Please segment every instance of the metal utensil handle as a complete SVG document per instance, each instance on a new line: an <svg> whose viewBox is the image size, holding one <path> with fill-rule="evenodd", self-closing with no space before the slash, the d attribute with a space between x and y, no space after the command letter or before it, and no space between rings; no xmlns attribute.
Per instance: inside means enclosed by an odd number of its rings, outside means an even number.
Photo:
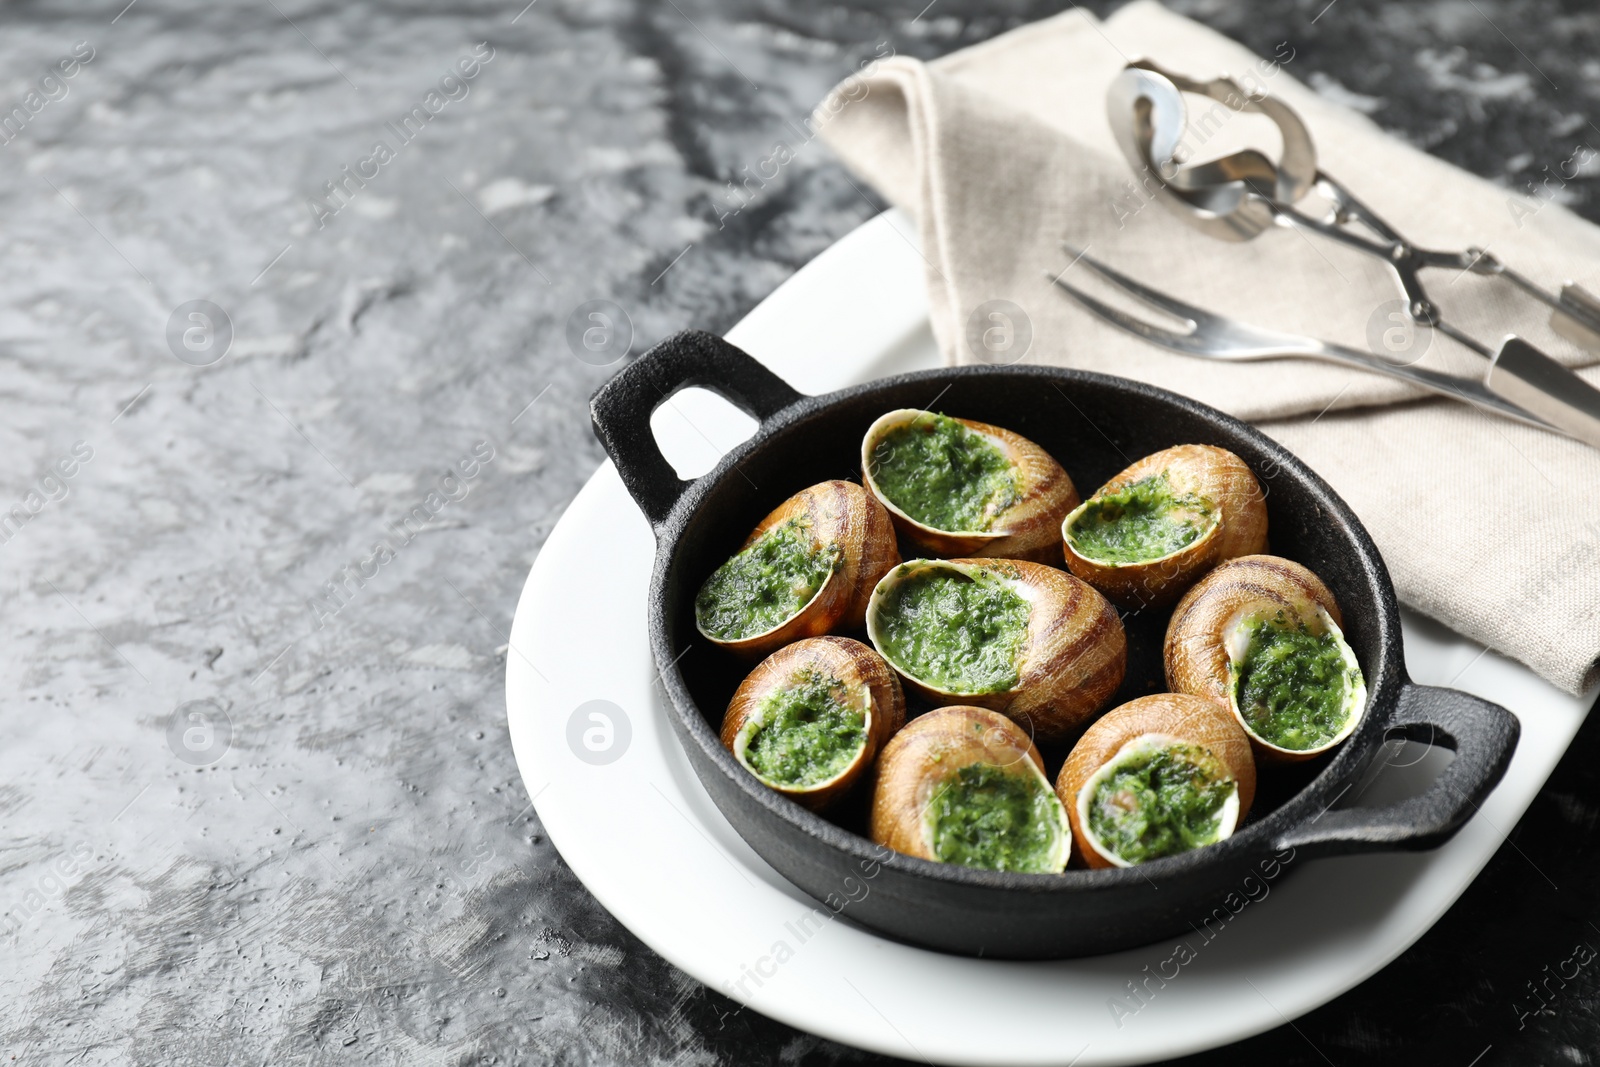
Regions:
<svg viewBox="0 0 1600 1067"><path fill-rule="evenodd" d="M1521 339L1510 335L1492 357L1484 381L1462 378L1415 366L1392 364L1369 352L1330 343L1313 341L1311 345L1297 350L1300 354L1380 372L1510 419L1567 436L1600 449L1600 392L1564 366Z"/></svg>
<svg viewBox="0 0 1600 1067"><path fill-rule="evenodd" d="M1112 286L1169 317L1185 322L1187 330L1177 330L1150 322L1105 303L1067 281L1064 272L1044 272L1055 286L1099 318L1141 339L1187 355L1230 360L1256 360L1283 357L1307 357L1347 365L1395 377L1438 394L1479 406L1487 411L1545 429L1554 427L1481 383L1409 365L1391 363L1370 352L1302 335L1259 327L1207 311L1132 279L1080 250L1064 243L1075 264L1080 264Z"/></svg>
<svg viewBox="0 0 1600 1067"><path fill-rule="evenodd" d="M1546 430L1564 430L1477 381L1438 372L1416 366L1391 363L1369 352L1341 345L1313 341L1312 345L1295 349L1290 354L1303 355L1373 371L1416 385L1431 392L1474 405L1491 413Z"/></svg>
<svg viewBox="0 0 1600 1067"><path fill-rule="evenodd" d="M1286 831L1278 841L1279 850L1292 848L1305 857L1376 851L1429 849L1447 841L1474 813L1501 779L1514 753L1521 727L1515 715L1500 706L1457 690L1416 685L1407 681L1388 720L1383 741L1397 737L1452 748L1455 758L1424 793L1381 808L1328 810L1316 819Z"/></svg>
<svg viewBox="0 0 1600 1067"><path fill-rule="evenodd" d="M660 449L649 423L654 410L684 388L699 386L712 390L762 422L804 396L751 356L721 338L704 331L684 331L665 338L602 385L590 399L592 430L616 465L625 486L654 528L662 525L692 481L681 480Z"/></svg>
<svg viewBox="0 0 1600 1067"><path fill-rule="evenodd" d="M1485 379L1485 387L1508 398L1563 432L1600 449L1600 393L1566 367L1519 338L1508 337L1492 360Z"/></svg>

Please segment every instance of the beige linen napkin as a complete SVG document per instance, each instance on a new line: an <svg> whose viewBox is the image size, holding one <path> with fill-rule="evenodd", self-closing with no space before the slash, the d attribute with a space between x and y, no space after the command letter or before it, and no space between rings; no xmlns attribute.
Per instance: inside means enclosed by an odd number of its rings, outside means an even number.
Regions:
<svg viewBox="0 0 1600 1067"><path fill-rule="evenodd" d="M1570 693L1594 682L1600 649L1600 451L1425 395L1382 375L1303 361L1221 364L1169 353L1101 324L1050 285L1043 272L1066 267L1063 239L1182 299L1256 323L1359 345L1396 324L1398 290L1375 259L1290 229L1274 229L1246 244L1216 240L1191 229L1138 187L1113 140L1103 106L1107 87L1129 59L1147 57L1197 78L1226 73L1295 107L1311 130L1321 165L1412 241L1446 250L1482 246L1546 286L1600 279L1600 230L1567 212L1474 177L1385 135L1364 117L1322 99L1293 78L1295 51L1288 42L1261 58L1213 32L1144 0L1101 22L1076 9L928 64L892 57L845 82L817 111L822 137L852 169L920 222L935 337L950 363L993 358L969 341L969 321L988 300L1008 300L1022 308L1033 333L1025 361L1085 368L1154 382L1250 420L1306 460L1352 505L1378 543L1404 602L1528 666ZM1597 361L1550 332L1541 308L1486 278L1430 270L1424 278L1447 318L1491 345L1512 329L1571 366ZM1188 147L1201 160L1249 143L1274 150L1277 135L1263 118L1191 101ZM1436 335L1419 362L1455 374L1482 375L1482 359ZM1088 271L1075 267L1073 281L1093 288Z"/></svg>

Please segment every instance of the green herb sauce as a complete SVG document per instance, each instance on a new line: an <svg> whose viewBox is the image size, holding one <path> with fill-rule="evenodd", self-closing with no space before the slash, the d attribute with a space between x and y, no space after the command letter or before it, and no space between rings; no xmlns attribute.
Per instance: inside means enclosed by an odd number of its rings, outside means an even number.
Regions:
<svg viewBox="0 0 1600 1067"><path fill-rule="evenodd" d="M876 487L907 516L930 528L949 532L988 531L1001 513L1019 499L1015 467L996 446L955 419L930 412L887 433L875 446L871 476Z"/></svg>
<svg viewBox="0 0 1600 1067"><path fill-rule="evenodd" d="M877 632L884 645L878 650L903 671L923 683L948 692L970 694L1006 691L1018 683L1021 652L1026 639L1030 604L994 574L979 571L975 577L949 567L929 567L899 581L887 590L877 610Z"/></svg>
<svg viewBox="0 0 1600 1067"><path fill-rule="evenodd" d="M1091 500L1074 520L1068 532L1075 551L1083 557L1103 563L1128 564L1161 558L1189 546L1206 531L1212 508L1193 494L1174 495L1164 472L1137 481Z"/></svg>
<svg viewBox="0 0 1600 1067"><path fill-rule="evenodd" d="M1320 747L1338 734L1348 721L1347 693L1362 680L1360 673L1346 662L1343 641L1331 630L1314 632L1303 623L1291 623L1280 611L1275 617L1246 623L1246 650L1240 662L1232 664L1236 704L1251 730L1260 738L1279 747L1296 751Z"/></svg>
<svg viewBox="0 0 1600 1067"><path fill-rule="evenodd" d="M747 765L767 782L794 788L806 788L835 778L857 757L866 741L866 716L861 709L852 705L843 681L814 670L801 670L790 679L790 684L772 693L758 707L752 717L757 723L747 738L744 756Z"/></svg>
<svg viewBox="0 0 1600 1067"><path fill-rule="evenodd" d="M946 781L930 803L928 817L935 856L941 861L985 869L1039 873L1056 871L1062 829L1062 812L1056 794L1028 768L1006 769L987 764L968 764Z"/></svg>
<svg viewBox="0 0 1600 1067"><path fill-rule="evenodd" d="M1237 786L1212 753L1195 745L1175 744L1136 752L1117 764L1098 784L1088 803L1089 826L1103 847L1128 863L1136 864L1183 852L1217 841L1222 808Z"/></svg>
<svg viewBox="0 0 1600 1067"><path fill-rule="evenodd" d="M842 555L839 545L818 545L798 519L771 528L757 541L726 561L709 577L696 596L695 607L699 628L711 637L726 641L740 640L768 632L791 618L813 598L835 569Z"/></svg>

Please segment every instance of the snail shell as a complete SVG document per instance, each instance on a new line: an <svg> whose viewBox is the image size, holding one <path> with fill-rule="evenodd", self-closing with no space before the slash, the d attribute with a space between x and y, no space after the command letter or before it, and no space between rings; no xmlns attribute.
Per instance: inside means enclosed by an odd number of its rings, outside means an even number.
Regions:
<svg viewBox="0 0 1600 1067"><path fill-rule="evenodd" d="M1255 734L1235 700L1233 663L1245 654L1240 628L1253 618L1282 611L1286 617L1320 632L1332 628L1343 645L1342 616L1332 593L1314 573L1297 562L1269 555L1247 555L1222 564L1198 582L1177 604L1170 619L1164 643L1164 662L1168 686L1176 692L1203 695L1230 709L1252 740L1257 759L1265 764L1306 761L1339 744L1355 729L1365 705L1365 682L1349 687L1345 726L1332 739L1312 749L1294 750L1273 745Z"/></svg>
<svg viewBox="0 0 1600 1067"><path fill-rule="evenodd" d="M1069 738L1098 712L1121 684L1126 666L1126 638L1118 612L1091 586L1058 569L1024 560L970 559L908 561L889 571L874 590L867 614L867 632L873 644L913 691L938 704L974 705L1001 712L1044 742ZM981 572L995 577L1028 603L1029 612L1014 685L1001 691L965 692L941 687L914 676L888 652L883 617L888 596L897 585L929 570L946 569L971 576ZM952 617L947 626L956 631L963 625L961 617Z"/></svg>
<svg viewBox="0 0 1600 1067"><path fill-rule="evenodd" d="M916 409L899 409L880 416L867 431L862 442L863 484L889 512L898 531L921 552L938 557L993 557L1026 559L1051 564L1058 560L1055 544L1062 518L1079 504L1079 496L1067 472L1039 445L1009 430L972 420L952 420L985 438L1013 465L1016 475L1016 497L990 516L986 531L949 531L927 525L908 514L885 493L873 477L884 457L880 450L887 435L933 413Z"/></svg>
<svg viewBox="0 0 1600 1067"><path fill-rule="evenodd" d="M1214 446L1190 444L1175 446L1142 458L1104 484L1091 499L1073 510L1062 523L1061 534L1068 569L1125 607L1164 606L1176 600L1193 582L1217 564L1234 557L1264 551L1267 543L1267 513L1262 488L1247 464L1230 451ZM1132 484L1165 473L1173 496L1194 496L1204 503L1203 509L1186 509L1206 526L1200 536L1184 547L1159 558L1129 563L1108 562L1081 555L1074 543L1074 525L1106 496Z"/></svg>
<svg viewBox="0 0 1600 1067"><path fill-rule="evenodd" d="M825 634L836 629L859 629L863 623L866 606L876 582L900 560L889 512L861 487L843 480L831 480L809 487L787 499L761 521L745 540L740 551L750 548L767 532L796 519L817 546L838 546L838 556L828 577L806 603L787 619L765 632L735 639L720 638L707 632L697 611L697 627L703 636L722 647L751 658L764 655L801 638Z"/></svg>
<svg viewBox="0 0 1600 1067"><path fill-rule="evenodd" d="M936 795L965 767L979 763L1033 777L1049 792L1041 754L1022 729L1006 717L977 706L957 705L938 708L914 719L890 740L879 757L870 821L870 835L875 842L905 854L938 862L930 813ZM1049 808L1059 815L1059 846L1051 851L1050 870L1064 869L1070 853L1070 825L1058 802Z"/></svg>
<svg viewBox="0 0 1600 1067"><path fill-rule="evenodd" d="M905 724L905 701L898 678L884 660L868 646L846 637L828 636L801 640L785 647L763 660L740 684L728 706L721 728L721 742L736 759L769 787L815 811L827 807L848 792L872 764L886 742ZM796 684L808 671L841 682L846 702L864 715L864 739L854 758L831 778L806 786L790 786L764 778L748 761L747 744L761 723L761 713L768 698Z"/></svg>
<svg viewBox="0 0 1600 1067"><path fill-rule="evenodd" d="M1166 693L1141 697L1108 711L1087 730L1068 756L1057 779L1056 792L1069 814L1075 844L1091 868L1131 865L1102 846L1089 826L1088 811L1098 772L1133 746L1187 743L1206 749L1216 758L1236 782L1236 802L1225 806L1217 840L1228 838L1248 812L1254 797L1256 775L1250 740L1236 720L1217 703L1195 695Z"/></svg>

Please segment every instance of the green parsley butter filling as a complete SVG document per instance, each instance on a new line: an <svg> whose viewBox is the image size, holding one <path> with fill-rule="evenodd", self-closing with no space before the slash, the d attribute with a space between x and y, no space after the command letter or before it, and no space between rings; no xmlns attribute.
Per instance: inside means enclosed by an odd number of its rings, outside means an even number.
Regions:
<svg viewBox="0 0 1600 1067"><path fill-rule="evenodd" d="M813 670L798 671L786 686L773 692L755 709L742 756L747 766L768 783L801 790L832 780L850 766L866 744L866 715L864 709L850 700L850 694L841 679Z"/></svg>
<svg viewBox="0 0 1600 1067"><path fill-rule="evenodd" d="M1215 842L1223 831L1223 808L1237 792L1236 782L1211 752L1196 745L1180 743L1136 747L1113 760L1092 785L1087 807L1088 826L1101 848L1127 863L1136 864L1188 851Z"/></svg>
<svg viewBox="0 0 1600 1067"><path fill-rule="evenodd" d="M1280 748L1302 751L1323 746L1338 736L1358 709L1351 708L1352 690L1365 685L1354 657L1339 632L1331 626L1314 629L1302 622L1287 620L1281 611L1274 616L1246 621L1237 639L1243 644L1243 655L1231 663L1234 702L1248 727L1257 737Z"/></svg>
<svg viewBox="0 0 1600 1067"><path fill-rule="evenodd" d="M723 563L705 582L694 601L698 627L710 637L724 641L744 640L770 631L792 618L814 597L833 572L843 553L837 544L819 545L799 520L790 520L767 531L761 538Z"/></svg>
<svg viewBox="0 0 1600 1067"><path fill-rule="evenodd" d="M1031 605L1001 578L985 570L969 573L950 566L916 566L927 561L916 561L892 572L892 584L885 589L874 614L879 651L895 666L919 682L949 693L972 694L1007 691L1017 685Z"/></svg>
<svg viewBox="0 0 1600 1067"><path fill-rule="evenodd" d="M1069 536L1076 553L1088 559L1107 564L1128 564L1160 559L1191 545L1214 524L1214 513L1208 504L1193 494L1174 494L1165 472L1135 481L1114 491L1093 497L1070 521Z"/></svg>
<svg viewBox="0 0 1600 1067"><path fill-rule="evenodd" d="M963 767L944 782L929 804L928 825L934 854L940 861L985 869L1037 873L1061 871L1064 812L1053 790L1029 768L1003 768L978 762Z"/></svg>
<svg viewBox="0 0 1600 1067"><path fill-rule="evenodd" d="M980 532L989 530L999 515L1019 499L1016 467L989 439L947 416L929 412L884 434L873 449L872 482L896 507L921 525L945 532Z"/></svg>

